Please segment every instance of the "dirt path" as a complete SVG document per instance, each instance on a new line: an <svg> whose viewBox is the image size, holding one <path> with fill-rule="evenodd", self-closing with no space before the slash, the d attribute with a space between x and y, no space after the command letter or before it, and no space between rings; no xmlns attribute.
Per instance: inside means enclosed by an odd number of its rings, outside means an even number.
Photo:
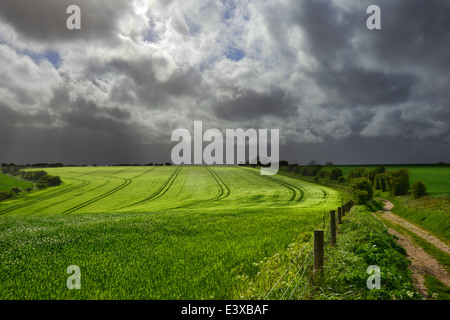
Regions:
<svg viewBox="0 0 450 320"><path fill-rule="evenodd" d="M389 232L399 238L396 242L406 250L407 254L411 261L410 269L412 273L412 280L414 285L420 294L426 298L428 298L427 289L424 283L424 274L429 274L434 276L449 287L450 285L450 278L445 270L435 259L430 256L421 248L415 245L412 239L408 236L400 233L388 227ZM404 227L423 239L434 245L441 250L450 254L450 247L426 231L414 225L392 213L393 204L386 200L380 199L384 204L384 210L378 211L383 218L394 224Z"/></svg>

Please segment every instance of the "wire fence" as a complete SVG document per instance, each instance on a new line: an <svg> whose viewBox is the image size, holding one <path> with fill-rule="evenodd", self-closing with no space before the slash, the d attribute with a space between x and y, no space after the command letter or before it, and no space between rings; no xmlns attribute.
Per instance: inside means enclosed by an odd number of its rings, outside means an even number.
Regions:
<svg viewBox="0 0 450 320"><path fill-rule="evenodd" d="M303 299L308 288L311 284L311 276L314 270L314 252L312 244L313 242L313 238L312 236L291 262L266 295L265 295L264 300L280 300ZM330 227L332 220L328 214L324 216L324 221L319 224L317 229L323 230L324 234L323 245L323 249L327 248L331 243L331 236ZM348 212L353 205L353 201L350 201L341 207L343 212Z"/></svg>

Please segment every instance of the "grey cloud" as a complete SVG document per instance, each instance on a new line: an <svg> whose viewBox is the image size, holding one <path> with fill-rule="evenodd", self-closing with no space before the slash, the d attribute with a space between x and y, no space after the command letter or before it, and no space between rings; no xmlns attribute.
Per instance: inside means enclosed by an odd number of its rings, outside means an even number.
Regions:
<svg viewBox="0 0 450 320"><path fill-rule="evenodd" d="M235 120L239 121L246 120L253 120L265 116L272 116L282 118L295 114L296 110L294 103L286 92L280 89L273 89L266 93L259 93L252 90L247 90L234 99L219 102L213 106L214 113L220 118L228 120Z"/></svg>
<svg viewBox="0 0 450 320"><path fill-rule="evenodd" d="M412 87L415 83L416 79L412 74L403 74L387 73L379 71L369 71L355 68L351 66L338 71L332 71L324 70L320 73L313 75L317 84L326 92L327 98L327 104L341 106L355 106L362 105L373 106L391 104L397 104L405 101L410 98Z"/></svg>
<svg viewBox="0 0 450 320"><path fill-rule="evenodd" d="M13 1L0 1L0 17L12 25L17 32L28 40L46 43L50 45L56 42L66 42L79 39L86 40L107 40L103 43L113 40L117 40L118 20L125 12L129 12L132 7L132 2L124 0L99 0L93 1L71 0L15 0ZM80 7L82 14L81 22L82 26L81 30L69 30L66 26L66 22L69 15L65 12L70 5L77 5Z"/></svg>

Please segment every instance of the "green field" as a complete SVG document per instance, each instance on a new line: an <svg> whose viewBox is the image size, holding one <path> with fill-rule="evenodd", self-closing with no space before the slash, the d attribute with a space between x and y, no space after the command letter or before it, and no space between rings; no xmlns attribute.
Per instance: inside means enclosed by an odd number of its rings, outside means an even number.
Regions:
<svg viewBox="0 0 450 320"><path fill-rule="evenodd" d="M29 193L15 200L0 203L0 299L223 299L238 298L246 288L233 271L238 269L250 279L258 274L258 262L265 258L286 250L293 239L302 234L310 234L323 220L328 211L342 204L342 195L334 189L281 175L261 177L259 170L240 167L66 167L45 169L49 174L61 176L63 185ZM82 269L82 290L68 290L66 268L75 264Z"/></svg>
<svg viewBox="0 0 450 320"><path fill-rule="evenodd" d="M401 169L407 169L410 173L410 181L411 185L414 181L423 180L426 184L428 193L436 197L448 196L450 193L450 165L384 165L387 171L391 171ZM344 176L347 177L348 173L358 167L363 167L369 170L376 169L375 165L371 166L359 165L345 165L341 166L337 165L335 166L325 166L324 169L332 170L332 169L337 167L342 169Z"/></svg>
<svg viewBox="0 0 450 320"><path fill-rule="evenodd" d="M16 179L7 175L0 173L0 190L9 190L13 187L19 187L23 189L24 190L30 187L33 187L33 183L28 182Z"/></svg>

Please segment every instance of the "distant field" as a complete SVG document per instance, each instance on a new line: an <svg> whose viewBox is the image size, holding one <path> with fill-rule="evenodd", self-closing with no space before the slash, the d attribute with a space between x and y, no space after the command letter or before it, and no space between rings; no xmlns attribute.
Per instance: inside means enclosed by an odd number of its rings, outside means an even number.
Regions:
<svg viewBox="0 0 450 320"><path fill-rule="evenodd" d="M31 183L16 179L7 175L0 173L0 190L9 190L13 187L19 187L23 189L26 189L33 186L33 184Z"/></svg>
<svg viewBox="0 0 450 320"><path fill-rule="evenodd" d="M427 192L434 196L443 196L450 195L450 165L385 165L386 169L389 171L400 169L407 169L410 173L410 184L417 180L423 180L426 184L427 188ZM348 173L358 167L364 167L371 170L377 167L375 166L341 166L335 165L337 166L326 166L325 169L331 170L336 167L341 168L345 177L347 177Z"/></svg>
<svg viewBox="0 0 450 320"><path fill-rule="evenodd" d="M60 176L64 182L61 186L34 192L15 200L0 203L0 299L222 299L237 298L244 288L232 270L237 269L251 277L258 272L257 262L287 248L294 238L302 234L310 234L322 222L324 214L342 204L342 196L337 190L284 176L260 176L259 170L239 167L66 167L45 169L49 174ZM82 271L82 290L68 290L66 286L68 265L78 265Z"/></svg>

